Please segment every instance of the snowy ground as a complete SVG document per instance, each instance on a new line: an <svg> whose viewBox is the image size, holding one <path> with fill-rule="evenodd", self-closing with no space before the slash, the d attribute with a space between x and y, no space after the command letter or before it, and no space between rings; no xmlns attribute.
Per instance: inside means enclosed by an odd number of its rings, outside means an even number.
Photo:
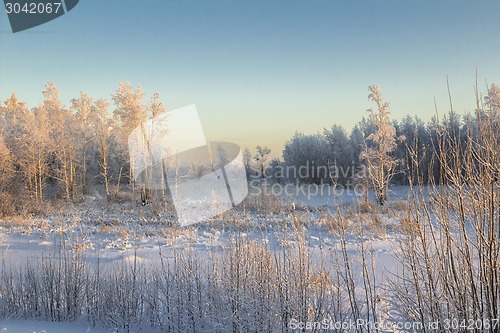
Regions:
<svg viewBox="0 0 500 333"><path fill-rule="evenodd" d="M69 212L63 216L51 216L44 218L33 218L28 221L17 219L5 219L0 222L0 255L5 265L16 264L44 257L58 251L62 247L70 247L76 250L84 251L86 260L103 264L119 263L134 257L142 262L158 263L162 256L168 258L175 249L193 248L201 254L222 249L236 231L243 238L265 241L272 248L278 248L285 242L293 242L297 241L293 233L288 231L292 221L296 221L303 232L305 242L314 254L325 248L335 248L338 244L338 237L328 225L328 220L336 214L335 204L345 210L354 209L362 199L352 195L343 194L335 195L302 196L284 199L283 207L274 211L257 211L249 209L238 209L203 223L186 227L169 226L169 217L165 215L156 216L150 212L148 207L137 207L133 205L116 205L105 211L90 201L76 210ZM364 237L376 261L376 271L378 282L383 281L385 273L395 271L397 264L393 255L399 241L399 221L401 216L398 210L407 198L407 188L395 188L390 199L396 204L386 208L377 225L364 228ZM68 323L48 323L11 318L0 322L0 332L47 332L107 332L106 330L88 326L84 322ZM354 254L359 251L360 237L354 234L347 237L347 250ZM356 225L370 224L371 213L353 215L351 223L356 231Z"/></svg>
<svg viewBox="0 0 500 333"><path fill-rule="evenodd" d="M88 324L82 322L66 323L43 322L30 320L0 320L0 332L3 333L70 333L107 333L107 331L103 329L94 327L89 327Z"/></svg>

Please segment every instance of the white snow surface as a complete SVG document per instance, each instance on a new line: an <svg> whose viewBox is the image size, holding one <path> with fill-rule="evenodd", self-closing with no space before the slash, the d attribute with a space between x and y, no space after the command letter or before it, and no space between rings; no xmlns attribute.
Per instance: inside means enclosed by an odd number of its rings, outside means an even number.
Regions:
<svg viewBox="0 0 500 333"><path fill-rule="evenodd" d="M167 227L168 216L163 215L155 216L142 212L140 208L123 206L111 212L98 211L93 207L81 207L64 217L34 218L29 225L8 225L8 220L0 221L0 252L0 257L6 264L23 262L27 260L41 258L62 245L62 239L71 239L73 245L78 244L85 252L85 260L95 262L99 257L99 262L103 264L123 261L132 258L146 262L159 262L161 256L166 257L175 249L190 247L198 250L202 254L212 249L221 249L230 236L230 231L220 227L223 223L217 217L206 222L185 227ZM333 196L319 196L312 198L299 197L293 198L293 212L286 211L278 213L262 212L237 212L246 223L241 236L264 241L272 248L285 240L280 228L283 222L298 216L307 221L315 221L306 226L305 239L314 253L321 247L332 248L338 244L338 238L330 233L326 227L320 223L322 214L335 213ZM108 332L102 328L89 326L87 322L58 323L29 320L12 319L0 320L0 333L53 333ZM364 238L376 259L376 273L380 282L388 272L397 271L397 262L394 256L394 250L398 247L399 233L390 231L382 235L367 234ZM347 250L353 254L359 252L360 239L357 234L347 237ZM397 217L383 216L383 225L398 224ZM406 199L405 189L395 189L395 198L402 201ZM345 196L335 198L342 203L352 203L356 198ZM292 238L286 241L297 241Z"/></svg>
<svg viewBox="0 0 500 333"><path fill-rule="evenodd" d="M81 322L65 323L28 320L12 320L0 320L0 333L107 333L108 331L94 327L89 327L88 324Z"/></svg>

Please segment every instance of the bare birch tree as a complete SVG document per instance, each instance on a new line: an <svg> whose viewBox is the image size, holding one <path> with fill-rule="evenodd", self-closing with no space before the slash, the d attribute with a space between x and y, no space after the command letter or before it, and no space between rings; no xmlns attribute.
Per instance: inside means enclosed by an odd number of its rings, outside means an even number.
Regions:
<svg viewBox="0 0 500 333"><path fill-rule="evenodd" d="M106 198L109 199L110 191L110 182L111 178L110 171L110 162L109 162L111 151L110 144L111 134L113 126L113 121L108 111L109 106L109 102L103 99L99 99L92 104L90 111L89 121L92 127L93 140L95 141L96 147L99 157L99 161L100 173L105 189Z"/></svg>

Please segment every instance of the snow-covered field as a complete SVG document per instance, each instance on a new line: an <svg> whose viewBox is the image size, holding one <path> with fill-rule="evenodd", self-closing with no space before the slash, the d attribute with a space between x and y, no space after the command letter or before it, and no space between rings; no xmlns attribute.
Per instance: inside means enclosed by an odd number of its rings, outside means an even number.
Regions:
<svg viewBox="0 0 500 333"><path fill-rule="evenodd" d="M6 218L0 222L0 254L6 263L15 260L40 258L45 254L56 251L65 243L68 247L85 252L87 260L92 261L99 257L101 261L110 263L121 260L135 254L142 261L154 261L159 259L159 252L167 253L171 249L190 247L202 251L223 247L234 234L253 240L263 240L273 247L278 247L295 220L303 227L305 243L312 248L333 246L338 243L338 235L330 229L330 219L337 214L336 205L340 206L343 213L356 211L363 198L352 195L339 195L335 198L331 195L320 195L312 197L302 196L274 199L269 211L241 207L205 222L185 227L174 226L174 220L167 214L154 215L149 208L131 204L116 204L106 210L99 208L90 200L87 204L61 215L50 216L43 218ZM379 253L391 252L398 238L398 226L404 203L407 199L407 188L400 187L393 190L391 201L382 211L381 220L374 225L369 212L359 214L350 220L351 233L348 237L348 245L355 246L360 240L357 233L359 226L367 231L364 239L369 241Z"/></svg>
<svg viewBox="0 0 500 333"><path fill-rule="evenodd" d="M321 300L337 297L351 297L349 290L339 290L349 277L360 287L368 281L375 283L371 290L383 290L387 276L400 270L396 255L401 239L401 223L408 194L406 188L395 188L389 205L375 209L363 203L363 198L348 195L283 198L267 198L258 202L251 202L203 223L183 227L175 226L168 214L154 215L150 207L139 207L133 204L116 204L103 209L91 198L78 207L70 208L60 214L39 218L6 218L0 224L0 252L4 284L1 289L0 312L8 319L0 322L0 332L129 332L192 331L232 331L235 324L238 332L253 327L264 316L270 316L260 323L262 332L290 328L279 321L289 321L302 310L288 310L290 318L283 318L283 306L293 308L293 302L279 297L301 297L299 292L280 290L284 288L297 288L308 295L304 311L317 311L316 316L341 314L346 309L321 309ZM49 310L37 310L18 304L19 300L5 301L8 288L28 289L46 287L48 276L63 274L50 282L50 295L39 293L27 297L46 297L73 292L85 294L74 298L87 298L80 307L93 307L86 294L95 292L92 288L93 278L102 271L106 273L102 288L122 287L130 293L135 293L136 274L145 274L137 288L148 294L147 284L161 286L150 293L180 297L179 293L199 292L199 300L178 301L171 306L181 306L183 310L171 311L165 319L151 319L154 325L147 322L147 310L158 315L168 307L170 300L162 299L163 304L141 304L140 319L127 323L119 322L128 314L120 313L107 316L102 311L119 311L117 303L129 308L127 295L122 295L123 300L106 301L110 308L85 310L75 318L66 311L61 314L51 308L74 302L58 296L50 304L34 302L33 308L46 306ZM259 279L276 279L282 279L274 293L275 300L265 300ZM83 279L72 286L57 289L58 279ZM26 274L31 270L35 272L22 283L15 285L21 270ZM221 318L212 318L211 308L220 307ZM251 314L246 312L260 303L262 312ZM160 289L175 285L183 290L176 292ZM213 295L217 290L226 291L229 287L228 295ZM387 310L378 310L382 317L389 315ZM246 298L235 304L233 296ZM267 288L272 289L273 281L265 281ZM239 285L249 283L248 291ZM256 275L256 270L271 269ZM8 304L14 304L17 309L10 309ZM370 262L363 266L363 257ZM267 259L272 268L264 266ZM80 267L72 261L84 263ZM167 274L164 282L160 274ZM281 274L290 274L289 280ZM347 260L350 265L342 268ZM168 321L175 321L175 327Z"/></svg>
<svg viewBox="0 0 500 333"><path fill-rule="evenodd" d="M0 320L0 332L5 333L76 333L103 333L108 331L101 328L92 327L84 322L67 323L53 322L43 322L31 320Z"/></svg>

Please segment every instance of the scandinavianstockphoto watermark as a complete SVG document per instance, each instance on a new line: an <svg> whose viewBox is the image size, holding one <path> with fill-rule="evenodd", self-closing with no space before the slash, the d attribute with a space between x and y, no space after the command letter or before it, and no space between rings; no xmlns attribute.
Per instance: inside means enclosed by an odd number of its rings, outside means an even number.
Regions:
<svg viewBox="0 0 500 333"><path fill-rule="evenodd" d="M302 180L313 179L318 179L325 183L329 183L336 182L338 179L343 178L357 179L365 178L367 174L366 166L362 165L356 166L355 164L343 166L335 164L327 165L319 165L313 161L307 160L299 166L291 165L268 165L263 168L252 166L250 172L250 177L258 179L263 178L280 179L298 179Z"/></svg>
<svg viewBox="0 0 500 333"><path fill-rule="evenodd" d="M333 186L326 184L302 184L297 180L285 184L279 183L274 183L266 181L252 180L254 181L250 181L250 191L251 195L262 196L260 195L269 196L302 197L311 200L316 197L326 197L347 195L348 196L361 196L366 195L366 186L361 183L355 183L347 182L345 185L341 184Z"/></svg>
<svg viewBox="0 0 500 333"><path fill-rule="evenodd" d="M359 180L367 179L367 174L366 167L352 165L344 166L330 165L332 166L319 165L315 165L314 161L306 161L303 165L297 166L286 165L268 166L263 169L257 169L251 168L249 174L250 178L249 185L251 194L255 195L295 197L302 197L310 200L315 197L328 196L361 196L366 195L367 187L365 182ZM337 181L340 179L344 180L341 182Z"/></svg>

